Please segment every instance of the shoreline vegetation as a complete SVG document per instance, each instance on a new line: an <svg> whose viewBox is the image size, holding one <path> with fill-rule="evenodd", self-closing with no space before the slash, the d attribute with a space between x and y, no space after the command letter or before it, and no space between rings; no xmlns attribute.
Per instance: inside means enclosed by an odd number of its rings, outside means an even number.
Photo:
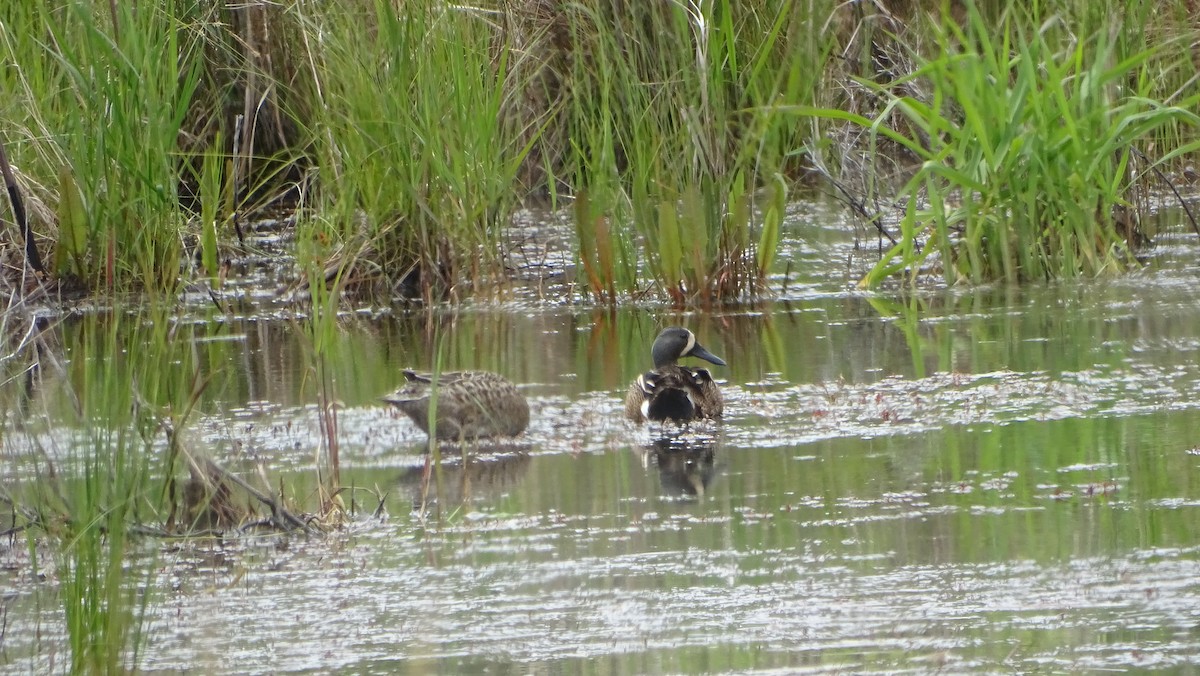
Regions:
<svg viewBox="0 0 1200 676"><path fill-rule="evenodd" d="M26 546L33 578L50 567L64 611L74 671L136 670L157 566L128 556L143 538L242 533L247 526L301 534L347 519L344 501L374 504L339 483L337 391L326 363L339 347L338 318L345 294L380 302L456 298L507 279L505 239L517 209L534 202L571 216L576 234L574 292L601 305L648 299L676 308L741 302L769 295L788 199L813 187L837 195L880 240L882 256L860 285L1011 282L1114 273L1136 265L1135 252L1151 240L1148 198L1184 180L1197 147L1197 18L1184 2L887 3L798 0L619 2L536 0L470 5L424 0L265 3L14 1L0 9L0 149L10 207L2 211L9 243L1 252L9 304L1 313L4 431L29 443L22 477L0 484L10 546ZM262 476L254 486L187 447L188 422L213 379L194 326L173 320L184 288L220 289L232 260L251 254L244 225L286 208L298 283L311 307L297 328L309 345L305 385L319 409L320 446L312 455L317 488L300 498ZM83 313L76 344L56 344L56 315L35 310L70 294L120 298L138 294L130 313ZM26 411L45 373L64 383L56 410ZM63 448L46 448L25 421L70 427L75 441Z"/></svg>
<svg viewBox="0 0 1200 676"><path fill-rule="evenodd" d="M532 200L571 212L576 230L577 289L603 303L649 296L681 306L747 300L767 293L787 197L812 185L836 195L879 236L885 255L860 284L867 289L932 273L948 283L1033 280L1125 270L1153 233L1142 227L1147 195L1196 151L1196 22L1185 3L846 3L780 0L638 3L565 3L547 0L472 6L431 1L214 5L180 0L133 5L76 0L55 5L15 1L0 16L0 45L5 57L3 115L12 184L23 196L48 277L85 292L136 290L172 293L190 279L221 281L223 262L245 245L240 225L271 205L294 209L298 276L382 298L443 298L448 290L504 279L503 236L517 207Z"/></svg>

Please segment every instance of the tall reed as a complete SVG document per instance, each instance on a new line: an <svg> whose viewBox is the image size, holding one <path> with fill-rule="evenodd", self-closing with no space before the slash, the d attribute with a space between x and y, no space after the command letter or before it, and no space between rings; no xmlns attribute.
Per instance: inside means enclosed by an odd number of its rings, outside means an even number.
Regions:
<svg viewBox="0 0 1200 676"><path fill-rule="evenodd" d="M912 74L885 84L863 82L887 102L883 111L871 119L841 110L800 108L800 113L850 122L870 131L872 143L883 136L921 160L919 168L899 191L906 203L898 241L862 282L872 287L891 275L906 274L913 278L936 260L946 281L1026 280L1106 273L1134 263L1133 251L1143 237L1130 206L1147 167L1136 165L1134 150L1174 124L1194 127L1200 119L1190 110L1200 98L1193 96L1172 107L1151 100L1147 69L1165 47L1122 51L1130 45L1122 26L1107 19L1068 26L1063 16L1046 16L1011 5L990 20L968 1L964 27L947 14L931 29L937 45L933 56L917 58L919 66ZM896 114L908 127L892 124ZM1194 143L1179 150L1195 151Z"/></svg>
<svg viewBox="0 0 1200 676"><path fill-rule="evenodd" d="M93 287L139 282L153 288L172 288L179 274L183 221L179 203L177 162L180 135L202 72L200 35L188 27L203 9L159 2L135 7L124 2L106 6L75 1L57 5L40 5L36 24L45 29L23 38L35 42L44 34L48 54L36 55L37 48L26 44L20 55L40 62L41 76L51 79L40 88L53 98L37 107L43 117L35 122L52 129L61 195L60 220L66 225L59 238L58 273L75 275Z"/></svg>
<svg viewBox="0 0 1200 676"><path fill-rule="evenodd" d="M641 262L665 295L679 303L736 298L759 292L773 258L779 232L775 198L787 183L781 179L790 167L787 154L803 133L775 108L782 101L811 101L828 53L829 39L812 40L813 18L791 2L716 3L590 4L573 5L570 12L571 94L566 124L574 130L570 169L561 182L587 189L588 209L577 215L580 258L592 291L612 297L614 290L637 294L645 282L629 270L631 258ZM641 250L620 247L631 238L619 235L615 246L604 239L613 232L635 234ZM769 187L765 201L759 199L758 190ZM607 250L621 253L607 258L600 255Z"/></svg>
<svg viewBox="0 0 1200 676"><path fill-rule="evenodd" d="M932 250L949 279L1019 279L1114 270L1130 260L1120 208L1140 170L1122 156L1135 142L1190 153L1195 64L1179 45L1191 44L1184 4L1059 1L1007 7L954 2L931 14L914 2L873 7L830 0L713 0L659 3L528 0L493 9L434 0L227 6L169 0L137 4L73 0L55 5L14 0L0 19L0 55L16 67L0 71L0 114L10 121L12 156L43 232L57 223L55 272L100 287L176 288L186 248L196 241L205 274L216 275L238 211L256 195L294 197L302 208L297 246L303 272L314 282L376 280L380 294L426 295L504 276L513 209L528 196L574 197L582 287L607 300L650 294L685 304L761 294L779 242L780 201L813 168L809 158L839 130L824 120L850 121L892 142L869 153L916 158L923 169L903 193L914 198L898 244L866 283L928 263ZM1046 177L1021 194L1003 195L1000 186L1020 184L1026 175ZM1010 210L1027 223L1000 229ZM1073 224L1094 213L1095 230Z"/></svg>
<svg viewBox="0 0 1200 676"><path fill-rule="evenodd" d="M300 4L295 9L307 36L318 102L306 127L313 149L320 188L313 202L321 216L304 222L304 259L323 262L337 246L379 267L393 279L416 273L424 286L454 284L462 271L469 280L497 271L502 252L497 246L514 198L512 183L524 151L503 134L500 111L505 91L507 47L499 41L486 12L439 2L405 3L402 10L383 0L346 5Z"/></svg>

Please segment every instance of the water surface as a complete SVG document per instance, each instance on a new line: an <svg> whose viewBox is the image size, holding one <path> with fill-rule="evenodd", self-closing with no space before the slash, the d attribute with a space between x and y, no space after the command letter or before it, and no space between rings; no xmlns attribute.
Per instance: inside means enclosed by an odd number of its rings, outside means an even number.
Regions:
<svg viewBox="0 0 1200 676"><path fill-rule="evenodd" d="M159 561L140 666L149 671L533 672L652 673L741 671L818 672L1064 672L1167 667L1193 672L1200 658L1200 313L1196 283L1200 254L1194 235L1163 235L1145 270L1123 278L1038 285L863 294L852 290L871 248L819 205L796 205L773 300L754 305L678 313L658 307L603 308L533 299L542 289L432 312L394 309L348 314L325 364L337 397L342 479L355 520L329 537L245 537L153 546ZM300 321L220 316L190 322L188 333L213 377L187 439L250 478L260 470L302 499L313 492L320 439L311 352ZM439 355L446 368L495 368L523 384L534 413L524 441L463 458L448 450L439 479L423 486L423 434L379 401L406 367L429 368ZM649 366L649 345L660 327L685 324L730 365L715 370L728 399L723 423L689 428L635 427L620 417L629 379ZM22 670L61 669L61 612L54 602L54 580L29 582L16 543L7 545L6 634L0 663ZM5 453L21 476L24 448L71 444L71 431L48 423L9 437ZM63 403L49 387L38 401L50 421ZM60 330L67 351L74 338L69 323Z"/></svg>

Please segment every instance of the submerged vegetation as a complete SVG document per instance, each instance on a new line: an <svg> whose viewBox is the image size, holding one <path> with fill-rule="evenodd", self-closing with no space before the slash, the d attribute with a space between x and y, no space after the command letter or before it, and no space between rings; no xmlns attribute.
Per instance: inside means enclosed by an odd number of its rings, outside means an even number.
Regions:
<svg viewBox="0 0 1200 676"><path fill-rule="evenodd" d="M940 268L946 280L1036 279L1122 269L1147 236L1139 221L1158 164L1193 152L1195 88L1185 5L1051 1L1023 6L947 2L936 8L780 0L641 3L560 3L549 0L470 6L433 1L216 5L175 0L132 6L79 0L57 4L10 2L0 17L0 47L9 66L1 75L7 149L56 278L77 280L87 289L176 290L181 267L215 281L240 238L240 222L269 204L295 208L300 276L374 294L431 298L463 285L502 278L512 264L505 238L514 209L530 200L573 201L579 290L608 301L649 294L680 304L742 299L764 293L788 194L809 183L833 188L893 244L863 284Z"/></svg>

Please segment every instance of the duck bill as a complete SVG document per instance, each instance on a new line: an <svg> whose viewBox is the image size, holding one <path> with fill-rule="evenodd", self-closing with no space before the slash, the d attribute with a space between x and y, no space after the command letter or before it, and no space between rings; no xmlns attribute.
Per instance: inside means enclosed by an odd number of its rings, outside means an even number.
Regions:
<svg viewBox="0 0 1200 676"><path fill-rule="evenodd" d="M726 366L726 362L710 352L698 343L696 343L689 355L695 357L703 359L715 365Z"/></svg>

